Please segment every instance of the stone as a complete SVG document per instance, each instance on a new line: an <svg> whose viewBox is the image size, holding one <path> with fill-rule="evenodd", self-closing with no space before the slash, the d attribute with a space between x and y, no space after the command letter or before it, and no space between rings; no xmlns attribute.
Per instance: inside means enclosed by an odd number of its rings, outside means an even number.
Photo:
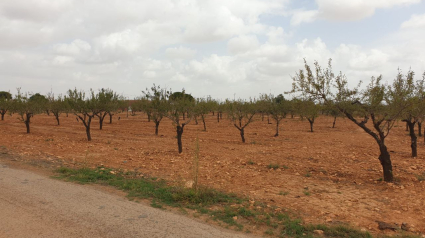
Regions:
<svg viewBox="0 0 425 238"><path fill-rule="evenodd" d="M396 226L392 224L380 221L376 221L378 224L378 228L381 230L392 230L394 231L398 229L399 227Z"/></svg>
<svg viewBox="0 0 425 238"><path fill-rule="evenodd" d="M415 232L414 226L407 223L402 223L401 228L402 230L406 231Z"/></svg>
<svg viewBox="0 0 425 238"><path fill-rule="evenodd" d="M323 236L324 235L324 231L322 230L314 230L313 233L317 235Z"/></svg>

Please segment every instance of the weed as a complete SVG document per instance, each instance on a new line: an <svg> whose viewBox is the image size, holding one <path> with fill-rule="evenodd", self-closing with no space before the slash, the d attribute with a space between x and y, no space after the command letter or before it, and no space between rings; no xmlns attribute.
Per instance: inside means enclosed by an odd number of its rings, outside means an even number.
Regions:
<svg viewBox="0 0 425 238"><path fill-rule="evenodd" d="M198 137L196 137L195 146L193 162L193 186L192 184L193 189L198 190L198 185L199 167L199 141Z"/></svg>
<svg viewBox="0 0 425 238"><path fill-rule="evenodd" d="M130 199L135 198L150 199L152 207L164 209L164 206L171 206L179 208L183 213L188 214L184 208L186 208L198 211L194 216L208 215L211 219L223 222L224 226L236 228L238 230L243 230L243 225L238 222L238 217L244 218L243 221L247 220L250 223L267 226L266 235L277 235L284 237L314 237L313 231L319 229L324 231L326 237L340 237L347 238L351 237L370 238L370 234L365 232L361 232L345 226L330 227L323 225L304 225L300 219L292 219L287 213L273 212L274 208L270 208L264 203L254 202L255 210L250 210L248 200L240 198L232 194L226 194L210 188L200 187L197 190L167 185L165 180L153 178L137 178L134 176L128 176L121 171L114 171L108 168L99 167L95 169L83 168L79 169L61 168L56 171L58 174L57 178L82 183L95 183L113 186L127 192ZM282 196L288 194L287 192L281 192ZM305 188L303 192L308 193L308 189ZM278 234L276 229L281 229ZM251 231L245 230L246 234Z"/></svg>
<svg viewBox="0 0 425 238"><path fill-rule="evenodd" d="M45 140L46 142L53 141L55 140L53 138L49 138Z"/></svg>
<svg viewBox="0 0 425 238"><path fill-rule="evenodd" d="M264 232L266 235L270 235L270 236L274 235L274 233L273 229L269 229Z"/></svg>
<svg viewBox="0 0 425 238"><path fill-rule="evenodd" d="M308 172L303 176L307 177L311 177L311 176L310 172Z"/></svg>
<svg viewBox="0 0 425 238"><path fill-rule="evenodd" d="M243 207L241 207L240 209L239 207L238 214L241 216L246 218L247 217L254 217L255 215L256 214L252 211Z"/></svg>
<svg viewBox="0 0 425 238"><path fill-rule="evenodd" d="M251 141L251 144L254 145L256 144L256 141Z"/></svg>
<svg viewBox="0 0 425 238"><path fill-rule="evenodd" d="M275 170L279 168L279 165L277 164L270 164L266 167L269 169L274 169Z"/></svg>
<svg viewBox="0 0 425 238"><path fill-rule="evenodd" d="M114 147L114 150L118 150L118 148L116 147Z"/></svg>
<svg viewBox="0 0 425 238"><path fill-rule="evenodd" d="M256 163L251 160L249 160L248 163L250 165L254 165Z"/></svg>
<svg viewBox="0 0 425 238"><path fill-rule="evenodd" d="M422 172L422 174L416 175L416 176L419 182L420 181L425 181L425 172Z"/></svg>
<svg viewBox="0 0 425 238"><path fill-rule="evenodd" d="M108 139L107 144L111 144L111 141L109 140Z"/></svg>
<svg viewBox="0 0 425 238"><path fill-rule="evenodd" d="M288 166L284 165L282 165L282 168L286 169L290 168Z"/></svg>
<svg viewBox="0 0 425 238"><path fill-rule="evenodd" d="M280 190L279 195L285 196L289 194L289 192L287 191L281 191Z"/></svg>
<svg viewBox="0 0 425 238"><path fill-rule="evenodd" d="M304 195L309 196L311 195L309 191L303 191Z"/></svg>
<svg viewBox="0 0 425 238"><path fill-rule="evenodd" d="M160 204L156 203L156 202L154 199L151 204L152 207L156 208L160 208L160 209L164 207Z"/></svg>
<svg viewBox="0 0 425 238"><path fill-rule="evenodd" d="M219 220L231 226L234 226L238 228L238 229L242 229L243 227L241 224L237 223L235 219L233 218L237 216L237 212L232 208L228 206L225 206L224 210L219 210L211 212L212 215L215 220Z"/></svg>
<svg viewBox="0 0 425 238"><path fill-rule="evenodd" d="M197 210L202 214L208 214L209 212L209 210L205 208L201 207Z"/></svg>

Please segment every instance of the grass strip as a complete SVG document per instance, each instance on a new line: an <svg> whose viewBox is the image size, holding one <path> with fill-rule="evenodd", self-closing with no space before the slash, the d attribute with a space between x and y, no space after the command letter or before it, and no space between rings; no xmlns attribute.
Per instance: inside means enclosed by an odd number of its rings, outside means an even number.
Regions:
<svg viewBox="0 0 425 238"><path fill-rule="evenodd" d="M100 167L93 169L88 168L74 169L63 167L56 170L58 175L54 177L63 180L77 182L82 184L93 183L112 186L127 192L130 199L135 198L150 199L152 207L161 208L165 205L173 207L186 208L193 210L202 215L207 215L212 219L220 222L228 227L232 227L238 230L243 230L245 225L260 227L264 228L266 236L289 237L330 237L353 238L368 238L373 237L367 232L363 232L347 226L332 226L303 224L302 220L291 218L287 213L277 212L265 204L257 203L253 206L247 199L241 198L233 194L224 193L211 188L199 187L197 190L183 187L169 185L163 180L159 180L155 178L147 178L139 176L133 173L125 173L108 168ZM324 231L322 235L315 234L315 230L319 230ZM251 233L247 228L244 232Z"/></svg>

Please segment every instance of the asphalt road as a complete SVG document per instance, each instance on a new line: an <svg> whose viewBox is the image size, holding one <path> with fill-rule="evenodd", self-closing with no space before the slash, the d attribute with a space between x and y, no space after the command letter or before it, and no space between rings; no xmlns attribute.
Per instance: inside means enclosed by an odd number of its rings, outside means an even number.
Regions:
<svg viewBox="0 0 425 238"><path fill-rule="evenodd" d="M195 237L215 238L220 237L247 237L246 235L215 227L193 220L187 217L156 209L146 205L130 201L122 196L97 189L92 186L82 185L55 180L48 177L24 170L13 169L0 163L0 237L88 237L92 238L99 237Z"/></svg>

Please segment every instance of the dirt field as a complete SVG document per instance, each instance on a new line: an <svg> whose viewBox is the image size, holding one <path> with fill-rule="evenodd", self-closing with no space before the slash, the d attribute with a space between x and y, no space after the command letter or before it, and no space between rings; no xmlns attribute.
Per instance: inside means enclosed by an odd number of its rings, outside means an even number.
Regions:
<svg viewBox="0 0 425 238"><path fill-rule="evenodd" d="M242 143L238 131L224 118L219 124L210 113L207 120L207 131L202 131L202 124L195 125L194 121L186 127L183 136L183 154L179 155L177 149L176 132L169 119L164 119L159 128L159 136L154 136L154 122L148 122L146 116L140 113L135 116L120 115L121 121L115 117L112 124L105 123L103 129L99 131L97 120L92 123L92 142L87 142L84 127L70 113L69 117L61 116L61 125L57 126L53 116L36 115L31 124L31 134L26 134L25 125L14 116L6 116L4 121L0 121L0 142L1 150L11 154L19 155L23 160L40 159L70 166L80 166L85 163L91 166L101 165L128 170L135 170L147 175L159 177L182 184L192 179L192 164L196 137L199 136L200 154L200 184L247 196L254 200L261 201L298 213L306 222L336 224L343 222L374 232L378 232L377 220L392 223L407 223L418 232L425 233L425 182L419 181L416 176L425 172L425 147L422 136L418 140L418 158L410 158L410 138L405 130L404 123L399 123L393 129L386 141L393 162L394 172L397 182L388 184L379 180L383 177L378 159L378 147L371 137L347 119L337 119L336 128L332 129L332 118L320 117L316 120L314 133L309 133L309 122L296 119L284 119L281 124L280 137L273 137L276 124L269 124L259 118L247 127L245 132L247 143ZM269 168L269 165L279 165L278 169Z"/></svg>

